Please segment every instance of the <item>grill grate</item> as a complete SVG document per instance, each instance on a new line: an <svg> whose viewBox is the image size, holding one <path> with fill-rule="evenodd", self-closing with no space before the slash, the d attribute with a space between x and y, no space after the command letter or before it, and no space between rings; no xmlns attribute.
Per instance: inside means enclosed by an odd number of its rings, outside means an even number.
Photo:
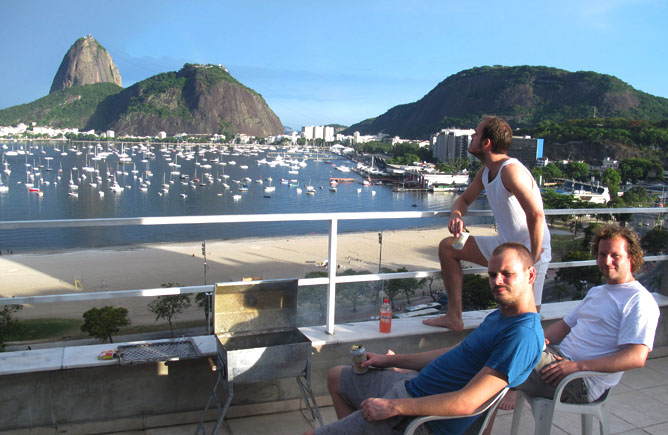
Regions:
<svg viewBox="0 0 668 435"><path fill-rule="evenodd" d="M147 363L182 359L197 358L199 355L196 348L190 340L159 343L148 343L135 345L119 346L118 351L121 364Z"/></svg>

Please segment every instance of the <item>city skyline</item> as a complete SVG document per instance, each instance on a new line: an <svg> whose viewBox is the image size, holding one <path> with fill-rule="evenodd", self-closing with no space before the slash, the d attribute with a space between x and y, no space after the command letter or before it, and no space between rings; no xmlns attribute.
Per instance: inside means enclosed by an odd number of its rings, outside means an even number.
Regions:
<svg viewBox="0 0 668 435"><path fill-rule="evenodd" d="M447 77L462 70L485 65L542 65L573 71L592 71L616 76L638 90L668 98L668 85L663 78L668 49L664 46L668 33L663 24L668 15L668 5L659 0L596 0L584 2L569 0L555 4L537 4L527 1L496 2L488 0L469 5L442 1L399 2L343 1L332 3L299 1L271 2L257 0L220 3L208 0L192 4L175 1L147 1L136 3L125 0L90 3L79 0L60 1L31 0L0 5L0 10L7 19L2 28L2 87L0 91L0 109L31 102L48 94L53 78L66 52L77 39L91 33L109 52L118 67L125 87L160 73L179 70L185 63L224 64L238 81L260 93L285 125L299 131L303 125L351 124L380 115L396 105L417 101Z"/></svg>

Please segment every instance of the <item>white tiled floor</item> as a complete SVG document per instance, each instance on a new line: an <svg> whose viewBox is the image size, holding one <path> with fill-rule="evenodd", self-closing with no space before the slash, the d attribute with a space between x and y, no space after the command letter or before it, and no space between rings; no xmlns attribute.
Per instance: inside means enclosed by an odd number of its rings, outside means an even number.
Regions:
<svg viewBox="0 0 668 435"><path fill-rule="evenodd" d="M648 359L646 367L628 372L624 376L620 384L613 389L610 398L610 414L611 433L635 435L644 434L664 435L668 433L668 357ZM310 419L302 412L287 412L284 413L226 420L218 434L227 435L268 435L299 434L313 427ZM572 414L557 414L554 419L552 431L552 435L580 434L580 419ZM144 431L123 432L128 435L171 435L194 434L196 425L184 425L165 428L157 428ZM509 433L512 419L512 411L500 411L491 434L498 435L505 435ZM520 434L533 434L534 430L533 418L526 406L523 413ZM332 406L320 408L325 423L334 421L336 417ZM595 422L593 434L599 434L598 426ZM206 427L210 432L213 423Z"/></svg>

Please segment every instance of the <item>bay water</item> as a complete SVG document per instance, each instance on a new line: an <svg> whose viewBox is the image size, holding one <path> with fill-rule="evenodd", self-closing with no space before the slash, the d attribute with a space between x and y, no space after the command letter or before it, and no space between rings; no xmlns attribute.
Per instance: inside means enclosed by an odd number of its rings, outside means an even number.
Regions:
<svg viewBox="0 0 668 435"><path fill-rule="evenodd" d="M412 191L394 192L391 185L362 186L363 177L353 172L341 172L336 166L354 166L352 161L337 155L289 153L283 148L240 146L177 145L48 141L20 142L0 142L1 181L8 189L0 194L0 221L165 216L295 213L406 211L432 211L449 209L458 193ZM101 227L0 231L0 250L19 252L126 245L141 243L170 242L281 236L296 236L328 232L327 222L297 222ZM376 231L447 225L444 218L344 221L339 223L339 232ZM353 178L353 182L341 182L330 192L331 177ZM477 209L489 208L483 197L471 207ZM491 218L471 218L470 223L490 223ZM306 186L314 186L315 195L306 194ZM264 190L269 186L276 188L272 193Z"/></svg>

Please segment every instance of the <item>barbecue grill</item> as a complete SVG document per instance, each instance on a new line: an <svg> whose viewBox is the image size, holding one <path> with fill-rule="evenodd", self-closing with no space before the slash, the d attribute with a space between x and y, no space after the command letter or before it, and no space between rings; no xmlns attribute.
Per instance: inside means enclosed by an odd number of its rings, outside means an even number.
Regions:
<svg viewBox="0 0 668 435"><path fill-rule="evenodd" d="M233 398L234 384L262 382L294 377L311 416L323 425L321 416L311 388L310 378L311 370L311 341L296 328L298 284L296 280L274 280L258 282L243 282L216 284L214 300L214 332L217 337L217 354L214 368L217 374L213 390L204 410L196 434L204 433L203 421L209 408L214 404L218 411L218 417L212 433L217 433ZM222 388L226 392L225 400L222 405L218 392Z"/></svg>

